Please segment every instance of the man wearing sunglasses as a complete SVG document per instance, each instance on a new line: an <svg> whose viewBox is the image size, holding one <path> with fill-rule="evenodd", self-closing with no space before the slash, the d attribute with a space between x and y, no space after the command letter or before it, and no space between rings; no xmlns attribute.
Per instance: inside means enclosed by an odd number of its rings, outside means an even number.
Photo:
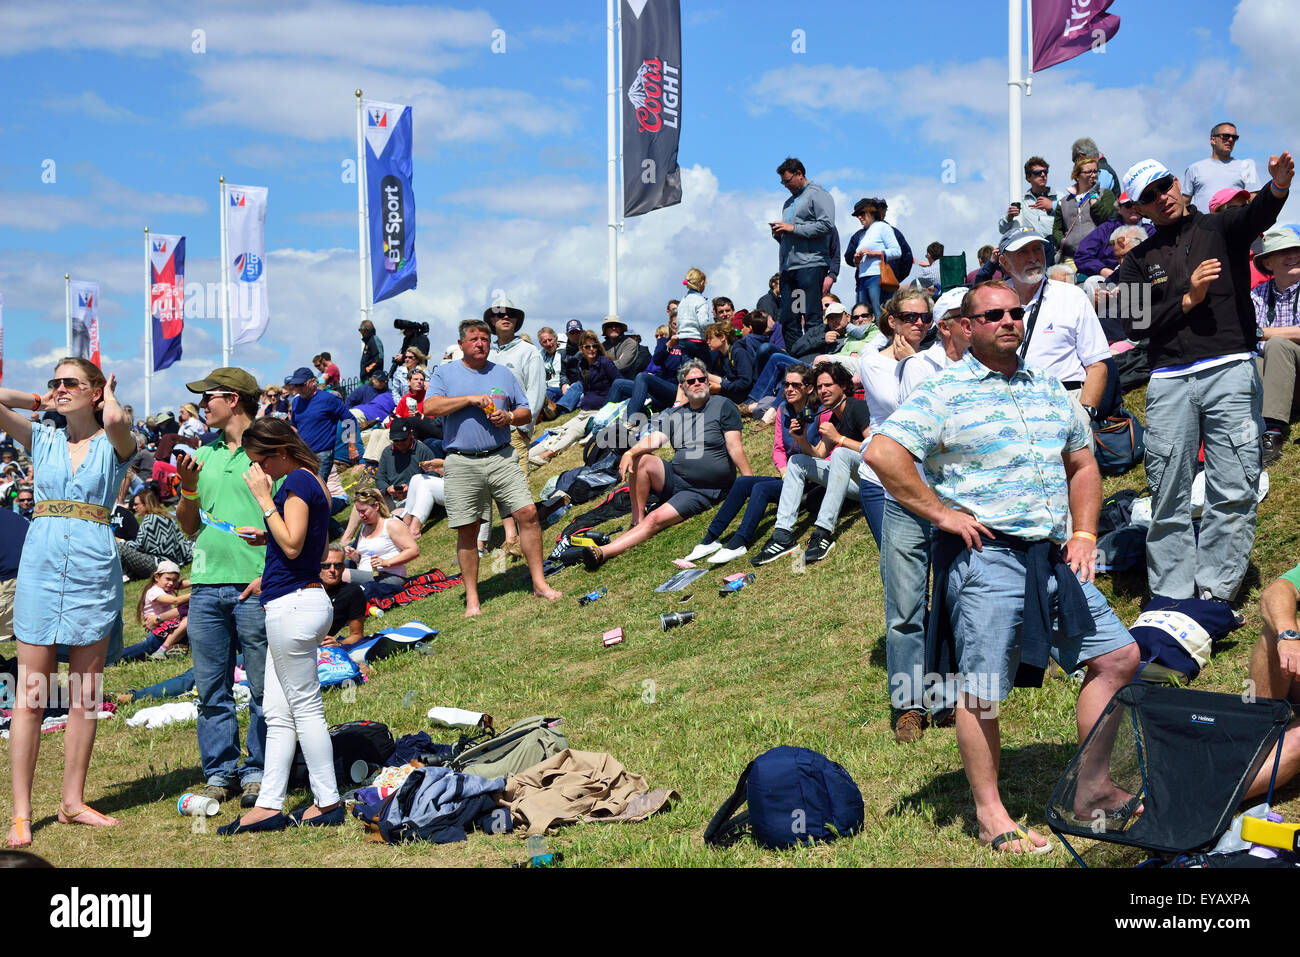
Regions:
<svg viewBox="0 0 1300 957"><path fill-rule="evenodd" d="M1025 313L1015 289L997 280L975 287L962 299L961 333L971 341L968 353L946 370L923 380L882 426L869 445L865 460L900 506L934 527L932 612L925 641L925 675L941 677L956 697L956 735L975 805L981 842L1005 853L1037 853L1050 848L1044 838L1017 825L1004 806L998 788L1000 741L998 707L1015 685L1038 687L1050 657L1069 672L1084 666L1088 673L1077 698L1077 724L1080 741L1091 729L1115 692L1131 679L1140 660L1136 644L1092 582L1101 487L1100 469L1087 447L1087 431L1058 380L1020 360ZM1141 811L1138 799L1114 786L1107 767L1082 767L1073 810L1086 820L1126 819ZM1067 516L1074 530L1067 540Z"/></svg>
<svg viewBox="0 0 1300 957"><path fill-rule="evenodd" d="M1041 156L1032 156L1025 163L1024 172L1028 187L1021 201L1009 205L1005 216L998 221L998 231L1001 236L1015 227L1029 226L1049 243L1053 233L1053 217L1058 199L1056 194L1051 190L1048 181L1050 166Z"/></svg>
<svg viewBox="0 0 1300 957"><path fill-rule="evenodd" d="M1202 211L1208 211L1211 198L1220 190L1228 188L1248 190L1252 195L1260 189L1254 160L1233 159L1232 153L1239 138L1236 126L1231 123L1223 122L1213 127L1210 135L1211 157L1192 163L1187 167L1182 183L1184 199Z"/></svg>
<svg viewBox="0 0 1300 957"><path fill-rule="evenodd" d="M364 624L367 600L360 585L343 581L344 557L342 546L331 544L321 564L320 579L333 608L333 619L327 635L320 643L324 646L351 646L364 639ZM335 638L345 626L348 632L346 637Z"/></svg>
<svg viewBox="0 0 1300 957"><path fill-rule="evenodd" d="M1146 292L1145 297L1128 296L1144 305L1122 317L1129 338L1147 340L1151 378L1146 397L1146 475L1154 491L1152 520L1147 539L1148 580L1151 593L1177 599L1196 597L1233 601L1245 575L1255 530L1257 485L1261 472L1262 386L1253 360L1259 336L1250 296L1249 250L1251 242L1277 220L1294 175L1294 162L1289 152L1269 159L1270 182L1248 205L1206 214L1189 204L1175 176L1154 158L1135 163L1124 175L1124 190L1155 227L1155 235L1127 253L1112 279L1119 287ZM1202 443L1204 448L1206 501L1198 538L1192 526L1190 492Z"/></svg>

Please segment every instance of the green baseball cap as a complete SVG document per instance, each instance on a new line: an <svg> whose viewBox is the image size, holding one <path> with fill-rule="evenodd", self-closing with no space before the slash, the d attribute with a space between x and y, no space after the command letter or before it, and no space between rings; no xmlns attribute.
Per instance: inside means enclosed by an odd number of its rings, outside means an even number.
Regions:
<svg viewBox="0 0 1300 957"><path fill-rule="evenodd" d="M193 393L200 394L212 390L226 389L242 395L256 396L260 394L260 389L254 377L245 370L235 367L223 367L214 370L201 380L187 383L186 388Z"/></svg>

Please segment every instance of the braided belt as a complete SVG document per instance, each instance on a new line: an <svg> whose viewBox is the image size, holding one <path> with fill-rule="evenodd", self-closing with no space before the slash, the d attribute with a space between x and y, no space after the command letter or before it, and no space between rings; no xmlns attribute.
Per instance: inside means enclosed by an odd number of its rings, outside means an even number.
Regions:
<svg viewBox="0 0 1300 957"><path fill-rule="evenodd" d="M110 510L104 506L69 500L45 500L36 504L33 515L37 517L60 517L81 519L107 525L111 524L110 519Z"/></svg>

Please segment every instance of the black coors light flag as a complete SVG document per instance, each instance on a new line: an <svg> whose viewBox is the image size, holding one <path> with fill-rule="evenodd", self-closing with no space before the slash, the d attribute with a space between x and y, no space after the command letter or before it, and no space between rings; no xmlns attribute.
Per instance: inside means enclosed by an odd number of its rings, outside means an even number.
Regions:
<svg viewBox="0 0 1300 957"><path fill-rule="evenodd" d="M622 0L622 86L626 99L623 105L623 148L624 216L634 216L681 202L681 178L677 160L681 115L681 40L679 0Z"/></svg>

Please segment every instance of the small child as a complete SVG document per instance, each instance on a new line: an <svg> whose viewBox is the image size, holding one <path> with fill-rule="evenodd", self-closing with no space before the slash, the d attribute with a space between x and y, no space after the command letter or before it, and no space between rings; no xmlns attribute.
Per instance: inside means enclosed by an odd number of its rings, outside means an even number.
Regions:
<svg viewBox="0 0 1300 957"><path fill-rule="evenodd" d="M183 587L188 588L189 581L181 582L180 569L174 562L163 560L158 564L149 587L141 595L137 608L137 619L149 630L145 640L124 650L122 660L137 660L147 656L157 660L165 659L167 651L186 639L189 591L178 591Z"/></svg>

